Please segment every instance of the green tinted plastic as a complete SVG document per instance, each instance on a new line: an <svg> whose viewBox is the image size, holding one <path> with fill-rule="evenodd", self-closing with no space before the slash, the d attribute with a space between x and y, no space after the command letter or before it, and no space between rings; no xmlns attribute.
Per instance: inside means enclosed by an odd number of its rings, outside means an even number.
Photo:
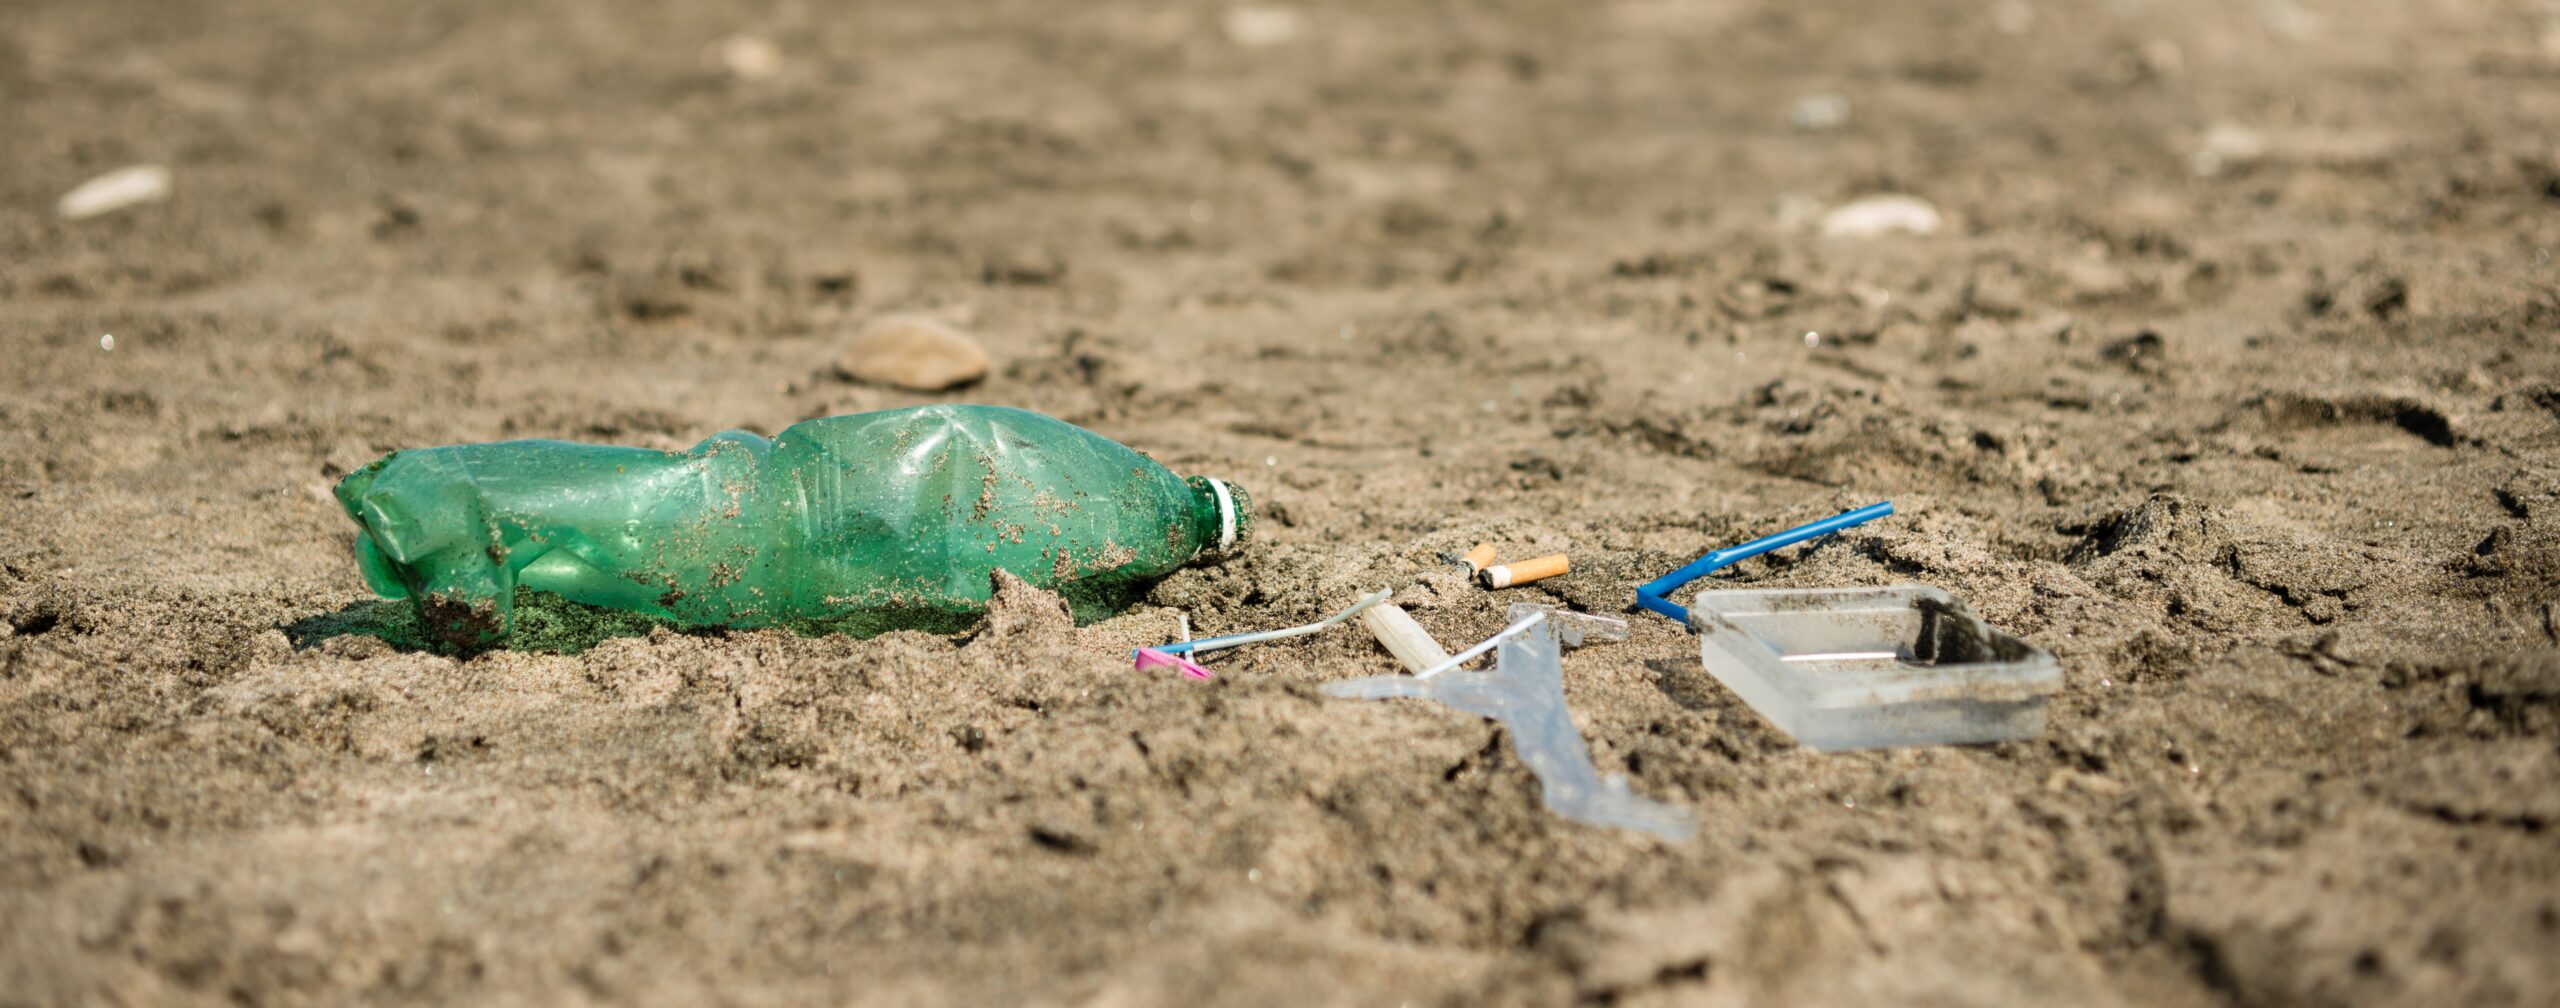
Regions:
<svg viewBox="0 0 2560 1008"><path fill-rule="evenodd" d="M681 452L533 440L394 452L340 480L336 497L361 528L354 549L370 586L387 597L415 599L429 630L446 643L468 647L506 637L518 587L700 626L787 626L862 634L905 628L947 632L966 628L983 612L997 568L1062 594L1085 621L1123 608L1155 580L1201 555L1241 541L1251 522L1251 504L1240 489L1197 477L1185 481L1144 455L1083 429L1038 414L1003 407L938 405L805 421L768 439L735 430Z"/></svg>

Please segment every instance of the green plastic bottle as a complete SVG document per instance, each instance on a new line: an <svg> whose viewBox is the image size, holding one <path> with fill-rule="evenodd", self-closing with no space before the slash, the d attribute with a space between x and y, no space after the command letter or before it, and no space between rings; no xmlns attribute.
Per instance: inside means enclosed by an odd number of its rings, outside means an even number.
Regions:
<svg viewBox="0 0 2560 1008"><path fill-rule="evenodd" d="M448 645L470 647L502 641L511 631L518 588L700 626L784 626L867 635L894 629L960 631L983 614L998 568L1067 598L1080 621L1099 618L1132 602L1153 582L1198 557L1233 550L1253 525L1250 498L1219 479L1177 477L1152 459L1090 431L1028 411L990 406L934 405L804 421L769 439L738 430L719 434L684 452L533 440L397 451L341 479L334 494L361 529L354 549L369 584L384 597L413 599L430 635Z"/></svg>

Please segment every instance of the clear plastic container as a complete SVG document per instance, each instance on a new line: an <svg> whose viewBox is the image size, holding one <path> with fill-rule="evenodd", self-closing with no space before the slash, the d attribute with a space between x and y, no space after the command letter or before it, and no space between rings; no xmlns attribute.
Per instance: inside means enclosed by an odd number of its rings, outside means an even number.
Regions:
<svg viewBox="0 0 2560 1008"><path fill-rule="evenodd" d="M2033 738L2045 729L2047 700L2062 686L2059 665L2051 654L1989 626L1946 590L1920 584L1881 588L1710 591L1699 593L1688 609L1688 622L1700 639L1704 667L1765 717L1804 745L1826 751L1909 745L1982 743Z"/></svg>

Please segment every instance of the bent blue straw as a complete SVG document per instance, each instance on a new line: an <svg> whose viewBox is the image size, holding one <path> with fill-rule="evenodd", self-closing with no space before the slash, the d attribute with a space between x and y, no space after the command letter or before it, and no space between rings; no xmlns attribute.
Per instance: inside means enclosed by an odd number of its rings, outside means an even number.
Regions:
<svg viewBox="0 0 2560 1008"><path fill-rule="evenodd" d="M1892 502L1886 501L1860 508L1738 545L1711 552L1695 561L1638 588L1636 594L1640 606L1688 625L1688 613L1686 609L1667 600L1664 596L1713 571L1751 557L1858 525L1893 513Z"/></svg>

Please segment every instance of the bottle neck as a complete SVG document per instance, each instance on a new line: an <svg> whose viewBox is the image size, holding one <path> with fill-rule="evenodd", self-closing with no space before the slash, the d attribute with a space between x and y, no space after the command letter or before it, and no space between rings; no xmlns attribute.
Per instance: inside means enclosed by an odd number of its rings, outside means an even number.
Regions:
<svg viewBox="0 0 2560 1008"><path fill-rule="evenodd" d="M1218 556L1233 552L1249 535L1253 519L1250 497L1239 487L1218 479L1194 476L1185 481L1193 492L1192 522L1197 556Z"/></svg>

